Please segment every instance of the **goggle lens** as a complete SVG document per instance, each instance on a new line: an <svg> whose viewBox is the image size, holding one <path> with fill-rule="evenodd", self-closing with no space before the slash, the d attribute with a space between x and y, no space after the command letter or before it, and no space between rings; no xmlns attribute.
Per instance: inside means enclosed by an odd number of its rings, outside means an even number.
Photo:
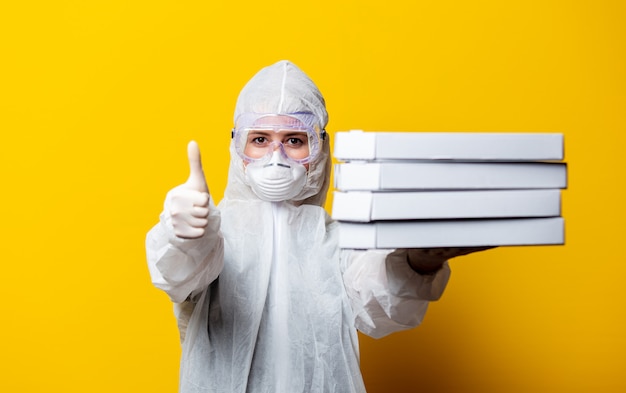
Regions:
<svg viewBox="0 0 626 393"><path fill-rule="evenodd" d="M239 156L247 162L269 161L274 151L279 150L285 158L294 162L303 164L309 162L319 154L320 146L320 139L318 128L312 124L308 125L307 122L312 123L315 118L310 115L303 116L285 115L257 115L254 119L249 113L247 117L243 115L237 122L233 135L236 150Z"/></svg>

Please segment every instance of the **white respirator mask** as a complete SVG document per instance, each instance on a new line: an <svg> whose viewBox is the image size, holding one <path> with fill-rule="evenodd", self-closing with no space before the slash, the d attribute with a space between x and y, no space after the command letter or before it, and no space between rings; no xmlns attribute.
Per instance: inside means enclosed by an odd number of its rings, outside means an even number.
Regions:
<svg viewBox="0 0 626 393"><path fill-rule="evenodd" d="M298 195L305 185L307 180L307 170L304 165L285 159L279 150L274 150L272 156L268 163L254 162L248 164L245 169L245 179L247 183L261 200L272 202L286 201L291 199Z"/></svg>

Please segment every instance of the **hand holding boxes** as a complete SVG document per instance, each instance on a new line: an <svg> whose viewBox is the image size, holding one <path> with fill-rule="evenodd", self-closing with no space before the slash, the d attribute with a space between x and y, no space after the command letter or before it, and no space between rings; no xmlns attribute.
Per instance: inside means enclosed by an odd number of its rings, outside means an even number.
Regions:
<svg viewBox="0 0 626 393"><path fill-rule="evenodd" d="M560 207L560 190L567 187L567 167L563 160L563 134L545 133L427 133L349 131L336 133L334 156L341 161L335 168L335 191L332 212L332 217L340 222L340 247L345 248L408 248L564 244L564 225Z"/></svg>

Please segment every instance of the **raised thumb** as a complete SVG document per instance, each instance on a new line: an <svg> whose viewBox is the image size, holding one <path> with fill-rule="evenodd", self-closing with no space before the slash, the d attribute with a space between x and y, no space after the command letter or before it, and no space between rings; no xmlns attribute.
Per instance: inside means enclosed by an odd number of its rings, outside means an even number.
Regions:
<svg viewBox="0 0 626 393"><path fill-rule="evenodd" d="M188 179L185 184L190 188L202 192L208 192L208 188L206 182L202 166L201 157L199 148L198 144L194 141L190 141L187 148L188 158L190 170L190 174Z"/></svg>

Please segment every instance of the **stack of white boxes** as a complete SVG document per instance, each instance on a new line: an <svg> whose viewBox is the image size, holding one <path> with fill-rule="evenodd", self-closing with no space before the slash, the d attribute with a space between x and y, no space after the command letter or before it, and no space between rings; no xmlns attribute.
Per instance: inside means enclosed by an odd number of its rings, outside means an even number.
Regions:
<svg viewBox="0 0 626 393"><path fill-rule="evenodd" d="M339 162L335 167L335 189L331 216L340 223L340 247L349 249L538 245L564 245L564 221L561 215L561 190L567 188L567 167L563 160L563 135L556 133L459 133L381 132L348 131L335 133L334 156Z"/></svg>

